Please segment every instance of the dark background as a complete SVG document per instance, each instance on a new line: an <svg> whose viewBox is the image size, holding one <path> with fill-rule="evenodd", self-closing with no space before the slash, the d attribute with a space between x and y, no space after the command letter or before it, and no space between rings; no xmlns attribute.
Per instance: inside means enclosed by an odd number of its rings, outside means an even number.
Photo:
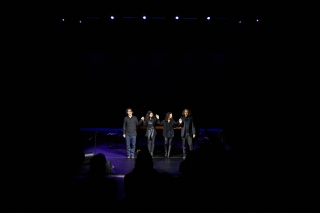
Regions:
<svg viewBox="0 0 320 213"><path fill-rule="evenodd" d="M295 122L306 118L307 110L301 110L308 100L315 96L305 91L315 91L313 83L308 82L309 76L302 71L294 72L294 68L303 62L294 59L296 52L292 50L281 20L275 25L275 17L267 15L266 9L269 5L256 5L217 3L215 7L205 4L184 3L156 4L102 4L95 3L85 4L58 3L33 13L29 13L27 7L12 11L10 16L13 23L8 41L13 41L8 50L10 61L4 87L10 104L5 110L10 117L9 122L32 136L42 131L43 136L52 135L63 139L66 133L70 139L82 127L121 127L126 108L131 106L138 117L144 116L147 110L152 110L163 118L165 112L172 111L176 120L183 108L190 108L199 127L212 127L227 128L245 135L254 134L273 139L289 135L282 132L303 126L304 122ZM117 17L130 16L141 17L145 12L147 16L165 16L167 20L118 20ZM198 20L184 20L183 17L198 17ZM177 14L181 14L181 19L177 21L172 18ZM109 18L111 13L117 18L112 22ZM72 149L74 143L62 143ZM205 19L206 15L212 16L210 22ZM48 147L50 151L59 140ZM95 20L89 17L100 17ZM273 136L276 131L279 137Z"/></svg>
<svg viewBox="0 0 320 213"><path fill-rule="evenodd" d="M43 66L44 72L34 71L36 83L45 86L38 92L49 92L42 96L51 99L49 103L61 105L53 108L62 113L76 113L80 127L121 127L125 108L132 107L138 117L145 115L147 110L151 110L163 116L167 111L173 111L176 119L184 107L190 108L199 126L218 127L224 127L231 122L254 123L253 119L258 119L257 115L263 113L274 113L264 111L274 102L277 97L272 97L274 90L277 86L275 81L271 82L268 75L272 78L277 78L277 73L272 73L266 69L266 53L273 50L269 50L263 36L267 20L263 18L256 22L256 17L251 16L241 19L233 17L223 19L207 21L201 13L200 20L170 20L167 15L167 20L121 20L109 21L107 15L99 16L98 20L75 14L71 17L65 14L65 22L61 22L61 17L52 20L52 25L37 38L43 42L38 53L41 58L35 59L35 63ZM72 112L67 111L68 106ZM273 62L272 56L269 61Z"/></svg>
<svg viewBox="0 0 320 213"><path fill-rule="evenodd" d="M227 130L240 147L264 154L267 164L277 167L281 181L285 182L289 193L291 184L302 181L306 174L313 178L315 155L308 153L314 148L308 143L318 141L318 119L318 78L313 74L318 69L310 66L315 59L315 55L309 50L303 50L308 39L299 37L304 28L297 28L297 22L287 22L277 16L284 9L273 5L252 5L241 3L196 4L190 1L182 3L131 3L127 4L117 3L103 4L92 2L84 4L58 3L44 6L24 4L16 5L9 15L10 28L2 28L10 33L3 41L8 44L6 70L3 74L3 111L9 131L4 131L4 141L9 142L8 161L19 165L17 173L40 174L44 169L49 177L52 171L67 171L82 147L80 127L121 127L126 108L131 106L138 117L144 116L147 110L152 110L163 118L163 112L172 111L176 119L184 107L190 108L199 127L219 127ZM229 20L167 20L163 21L117 20L110 22L109 15L122 16L128 15L141 17L146 12L147 18L152 15L174 17L178 12L180 16L215 17L227 17ZM299 189L311 189L311 181L304 181ZM86 17L100 17L99 21ZM22 184L28 182L18 177Z"/></svg>
<svg viewBox="0 0 320 213"><path fill-rule="evenodd" d="M249 130L259 135L267 135L271 132L282 132L302 128L314 128L309 120L316 117L310 114L316 107L317 78L311 74L312 69L307 68L313 58L310 51L299 52L305 40L299 39L299 29L295 24L277 16L283 8L270 5L218 2L211 4L196 3L190 1L170 3L103 3L95 2L74 4L69 2L60 2L50 5L37 5L39 10L29 10L36 5L28 4L21 4L9 11L9 21L8 36L4 41L9 41L7 72L3 72L6 103L4 111L10 124L31 134L39 128L44 132L63 126L74 129L82 127L121 127L125 109L131 106L139 118L149 109L161 115L167 111L172 111L176 116L185 107L190 108L199 126L217 127ZM163 20L118 20L117 17L130 15L140 17L146 13L147 17L154 16L171 17L179 13L183 17L198 16L198 20L169 19ZM109 19L110 14L115 15L116 19L112 23ZM211 21L204 20L207 15L212 17ZM222 17L228 20L213 20ZM99 17L99 19L88 19L88 17ZM190 87L184 90L187 83Z"/></svg>

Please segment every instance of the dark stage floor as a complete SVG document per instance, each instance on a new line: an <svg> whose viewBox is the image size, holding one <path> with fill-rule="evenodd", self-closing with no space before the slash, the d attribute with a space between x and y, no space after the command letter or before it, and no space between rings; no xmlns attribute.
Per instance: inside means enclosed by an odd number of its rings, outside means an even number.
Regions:
<svg viewBox="0 0 320 213"><path fill-rule="evenodd" d="M105 175L118 181L118 199L124 199L123 182L123 176L133 170L135 163L135 159L128 159L126 152L125 141L122 135L121 129L99 128L83 128L81 129L84 139L84 153L86 154L90 153L94 154L103 153L114 167L111 174L107 174ZM181 138L176 136L172 142L171 158L164 158L164 143L162 135L158 134L156 138L153 161L154 161L154 168L161 173L169 174L173 176L179 176L179 166L183 159ZM138 150L148 145L144 134L138 133L136 150ZM84 163L78 172L76 178L83 178L88 174L89 170L88 157L87 159L87 163ZM198 148L204 142L205 138L196 138L194 141L194 149ZM218 135L221 130L220 128L211 128L210 131ZM204 130L200 130L200 132L204 132ZM230 147L226 147L226 149L230 149ZM189 151L188 146L187 147L187 151Z"/></svg>

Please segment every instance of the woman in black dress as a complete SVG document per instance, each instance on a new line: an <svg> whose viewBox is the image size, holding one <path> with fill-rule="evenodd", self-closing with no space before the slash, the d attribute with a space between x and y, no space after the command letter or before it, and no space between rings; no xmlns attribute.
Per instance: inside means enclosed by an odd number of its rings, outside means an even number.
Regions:
<svg viewBox="0 0 320 213"><path fill-rule="evenodd" d="M156 124L160 125L159 117L160 116L156 114L155 118L154 115L152 111L148 111L146 114L145 118L143 121L143 125L146 126L146 133L145 135L148 139L148 149L152 157L153 157L153 153L155 144L156 130L155 125L156 127Z"/></svg>
<svg viewBox="0 0 320 213"><path fill-rule="evenodd" d="M172 117L172 113L171 112L167 112L165 118L160 124L163 125L164 146L165 150L165 157L168 157L169 159L170 155L172 139L174 136L174 126L178 124L178 122L174 121ZM179 119L179 123L183 122L181 121L183 120Z"/></svg>

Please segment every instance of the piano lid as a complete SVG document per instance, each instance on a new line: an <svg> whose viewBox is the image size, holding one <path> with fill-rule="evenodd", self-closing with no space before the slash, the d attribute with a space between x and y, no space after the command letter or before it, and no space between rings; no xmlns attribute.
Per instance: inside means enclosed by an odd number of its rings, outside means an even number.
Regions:
<svg viewBox="0 0 320 213"><path fill-rule="evenodd" d="M137 129L146 129L146 126L138 126ZM156 129L163 129L163 126L155 126ZM174 127L174 129L180 129L183 127Z"/></svg>

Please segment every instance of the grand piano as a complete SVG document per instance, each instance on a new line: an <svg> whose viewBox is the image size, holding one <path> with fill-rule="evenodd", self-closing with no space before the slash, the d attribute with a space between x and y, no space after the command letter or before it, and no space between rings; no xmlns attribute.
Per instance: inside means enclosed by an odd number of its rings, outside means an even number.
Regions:
<svg viewBox="0 0 320 213"><path fill-rule="evenodd" d="M146 126L138 126L137 129L140 130L145 130L146 128ZM158 130L163 130L163 126L156 126L154 127ZM180 132L182 127L174 127L175 132L177 131L175 130L180 130Z"/></svg>
<svg viewBox="0 0 320 213"><path fill-rule="evenodd" d="M141 140L146 141L145 133L146 131L146 126L138 126L137 129L137 135L138 133L137 140L137 146L139 146ZM174 130L174 137L172 141L172 146L176 146L181 140L181 131L182 127L175 127ZM158 141L164 141L163 134L163 126L159 125L158 126L156 125L155 127L157 131L157 134L155 144L158 144L157 140ZM162 143L164 142L159 142Z"/></svg>

